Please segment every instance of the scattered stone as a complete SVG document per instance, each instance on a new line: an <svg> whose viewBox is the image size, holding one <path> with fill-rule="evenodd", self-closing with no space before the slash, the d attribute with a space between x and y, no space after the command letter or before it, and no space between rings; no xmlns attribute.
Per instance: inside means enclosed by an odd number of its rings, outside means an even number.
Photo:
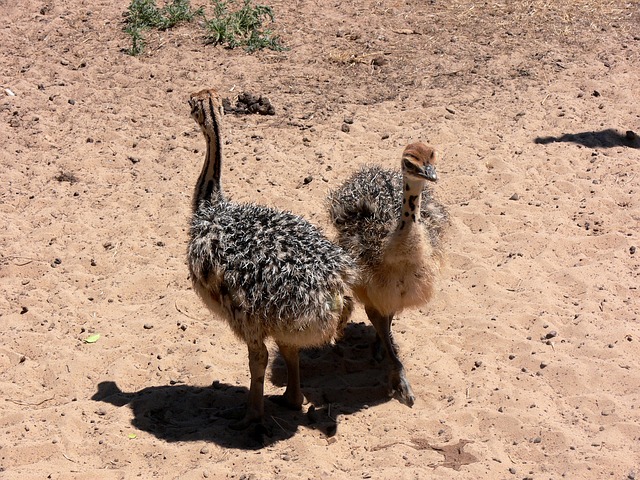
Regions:
<svg viewBox="0 0 640 480"><path fill-rule="evenodd" d="M200 454L203 454L204 455L209 453L209 451L207 447L202 447L200 450Z"/></svg>
<svg viewBox="0 0 640 480"><path fill-rule="evenodd" d="M143 326L143 328L148 330L153 328L153 325L148 323L145 323Z"/></svg>
<svg viewBox="0 0 640 480"><path fill-rule="evenodd" d="M508 199L514 201L520 200L518 199L520 198L519 195L516 193L515 193Z"/></svg>
<svg viewBox="0 0 640 480"><path fill-rule="evenodd" d="M514 354L510 354L508 358L511 360L515 359L516 356Z"/></svg>
<svg viewBox="0 0 640 480"><path fill-rule="evenodd" d="M636 251L636 247L635 246L631 246L629 249L630 254L634 255Z"/></svg>
<svg viewBox="0 0 640 480"><path fill-rule="evenodd" d="M24 314L28 312L28 307L24 306L21 309L20 314Z"/></svg>
<svg viewBox="0 0 640 480"><path fill-rule="evenodd" d="M344 118L344 123L345 123L350 125L354 123L354 121L353 117L349 116L348 116Z"/></svg>
<svg viewBox="0 0 640 480"><path fill-rule="evenodd" d="M474 364L476 368L478 368L482 366L483 362L480 360L476 360Z"/></svg>
<svg viewBox="0 0 640 480"><path fill-rule="evenodd" d="M348 124L347 123L343 123L341 127L342 132L347 133L351 132L350 131L350 128Z"/></svg>
<svg viewBox="0 0 640 480"><path fill-rule="evenodd" d="M601 95L599 91L595 90L594 90L592 94L592 96L596 97L600 97Z"/></svg>
<svg viewBox="0 0 640 480"><path fill-rule="evenodd" d="M536 438L532 439L532 443L538 444L542 442L542 441L541 437L534 437Z"/></svg>
<svg viewBox="0 0 640 480"><path fill-rule="evenodd" d="M445 107L445 110L451 114L456 114L456 112L453 108L449 107Z"/></svg>
<svg viewBox="0 0 640 480"><path fill-rule="evenodd" d="M309 175L303 179L303 184L306 185L312 182L313 180L313 176Z"/></svg>
<svg viewBox="0 0 640 480"><path fill-rule="evenodd" d="M75 103L76 103L74 99L69 99L68 102L70 105L75 105Z"/></svg>
<svg viewBox="0 0 640 480"><path fill-rule="evenodd" d="M132 156L128 156L128 160L130 161L134 164L136 164L140 162L140 159Z"/></svg>
<svg viewBox="0 0 640 480"><path fill-rule="evenodd" d="M548 365L548 363L543 361L543 362L540 363L540 368L543 369L547 367Z"/></svg>
<svg viewBox="0 0 640 480"><path fill-rule="evenodd" d="M547 339L555 338L557 335L557 333L554 329L546 334L544 338Z"/></svg>
<svg viewBox="0 0 640 480"><path fill-rule="evenodd" d="M516 469L512 467L511 468L510 466L509 471L511 474L516 474Z"/></svg>
<svg viewBox="0 0 640 480"><path fill-rule="evenodd" d="M383 133L385 134L382 134L381 139L384 140L389 138L391 136L387 133Z"/></svg>

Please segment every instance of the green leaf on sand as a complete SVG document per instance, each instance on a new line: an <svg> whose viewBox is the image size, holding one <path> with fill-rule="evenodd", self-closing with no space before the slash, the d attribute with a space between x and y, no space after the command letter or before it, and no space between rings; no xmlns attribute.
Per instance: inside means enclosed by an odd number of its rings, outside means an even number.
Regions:
<svg viewBox="0 0 640 480"><path fill-rule="evenodd" d="M84 340L85 343L95 343L100 338L100 334L94 334L92 335L91 335Z"/></svg>

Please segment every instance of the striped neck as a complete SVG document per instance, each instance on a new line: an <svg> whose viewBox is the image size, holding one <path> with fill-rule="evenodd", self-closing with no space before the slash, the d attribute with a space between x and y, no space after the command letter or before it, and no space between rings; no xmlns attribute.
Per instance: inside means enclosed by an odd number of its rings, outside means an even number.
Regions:
<svg viewBox="0 0 640 480"><path fill-rule="evenodd" d="M413 179L409 179L405 176L403 179L403 199L401 216L398 223L398 231L410 231L420 218L420 212L422 192L425 181L418 181Z"/></svg>
<svg viewBox="0 0 640 480"><path fill-rule="evenodd" d="M194 213L203 201L211 201L213 196L216 198L223 198L221 186L222 143L220 131L220 124L221 110L215 106L211 95L206 98L198 100L197 108L201 109L198 121L206 141L206 151L204 164L199 177L197 181L192 203Z"/></svg>

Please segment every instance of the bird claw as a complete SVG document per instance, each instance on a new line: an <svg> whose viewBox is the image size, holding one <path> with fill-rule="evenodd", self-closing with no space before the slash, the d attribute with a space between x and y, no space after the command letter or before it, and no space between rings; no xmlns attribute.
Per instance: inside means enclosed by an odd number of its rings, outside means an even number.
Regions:
<svg viewBox="0 0 640 480"><path fill-rule="evenodd" d="M269 400L277 405L284 407L290 410L296 411L300 411L302 409L302 405L308 401L306 399L303 395L301 400L295 400L293 401L284 395L273 395L266 398L270 399Z"/></svg>
<svg viewBox="0 0 640 480"><path fill-rule="evenodd" d="M402 372L397 379L392 382L393 395L402 403L410 407L414 406L415 400L415 396L409 383L409 382Z"/></svg>

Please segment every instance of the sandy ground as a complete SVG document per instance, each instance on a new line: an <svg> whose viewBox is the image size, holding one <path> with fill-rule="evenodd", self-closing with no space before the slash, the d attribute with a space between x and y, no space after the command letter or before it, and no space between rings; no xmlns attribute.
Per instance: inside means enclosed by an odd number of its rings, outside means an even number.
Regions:
<svg viewBox="0 0 640 480"><path fill-rule="evenodd" d="M204 45L197 24L148 34L149 48L140 58L125 55L130 42L122 31L125 0L1 1L0 190L0 477L4 479L127 479L132 478L339 479L640 479L640 140L630 132L640 132L640 2L632 1L503 2L441 1L273 1L275 25L290 51L249 53ZM325 195L362 163L398 167L402 148L415 139L431 143L443 153L437 193L453 218L446 241L447 261L435 300L420 310L402 312L396 320L396 336L417 400L411 409L386 396L387 363L377 364L371 357L372 328L358 306L344 339L335 346L304 353L302 360L303 390L312 403L294 414L267 400L265 428L234 433L219 412L246 401L248 370L245 346L204 309L189 285L185 257L191 193L203 160L204 140L189 115L188 94L212 86L231 99L243 91L269 96L277 115L226 115L223 187L236 200L263 203L300 213L332 235L324 203ZM272 348L266 393L281 393L285 379L284 364ZM85 343L96 332L99 341Z"/></svg>

